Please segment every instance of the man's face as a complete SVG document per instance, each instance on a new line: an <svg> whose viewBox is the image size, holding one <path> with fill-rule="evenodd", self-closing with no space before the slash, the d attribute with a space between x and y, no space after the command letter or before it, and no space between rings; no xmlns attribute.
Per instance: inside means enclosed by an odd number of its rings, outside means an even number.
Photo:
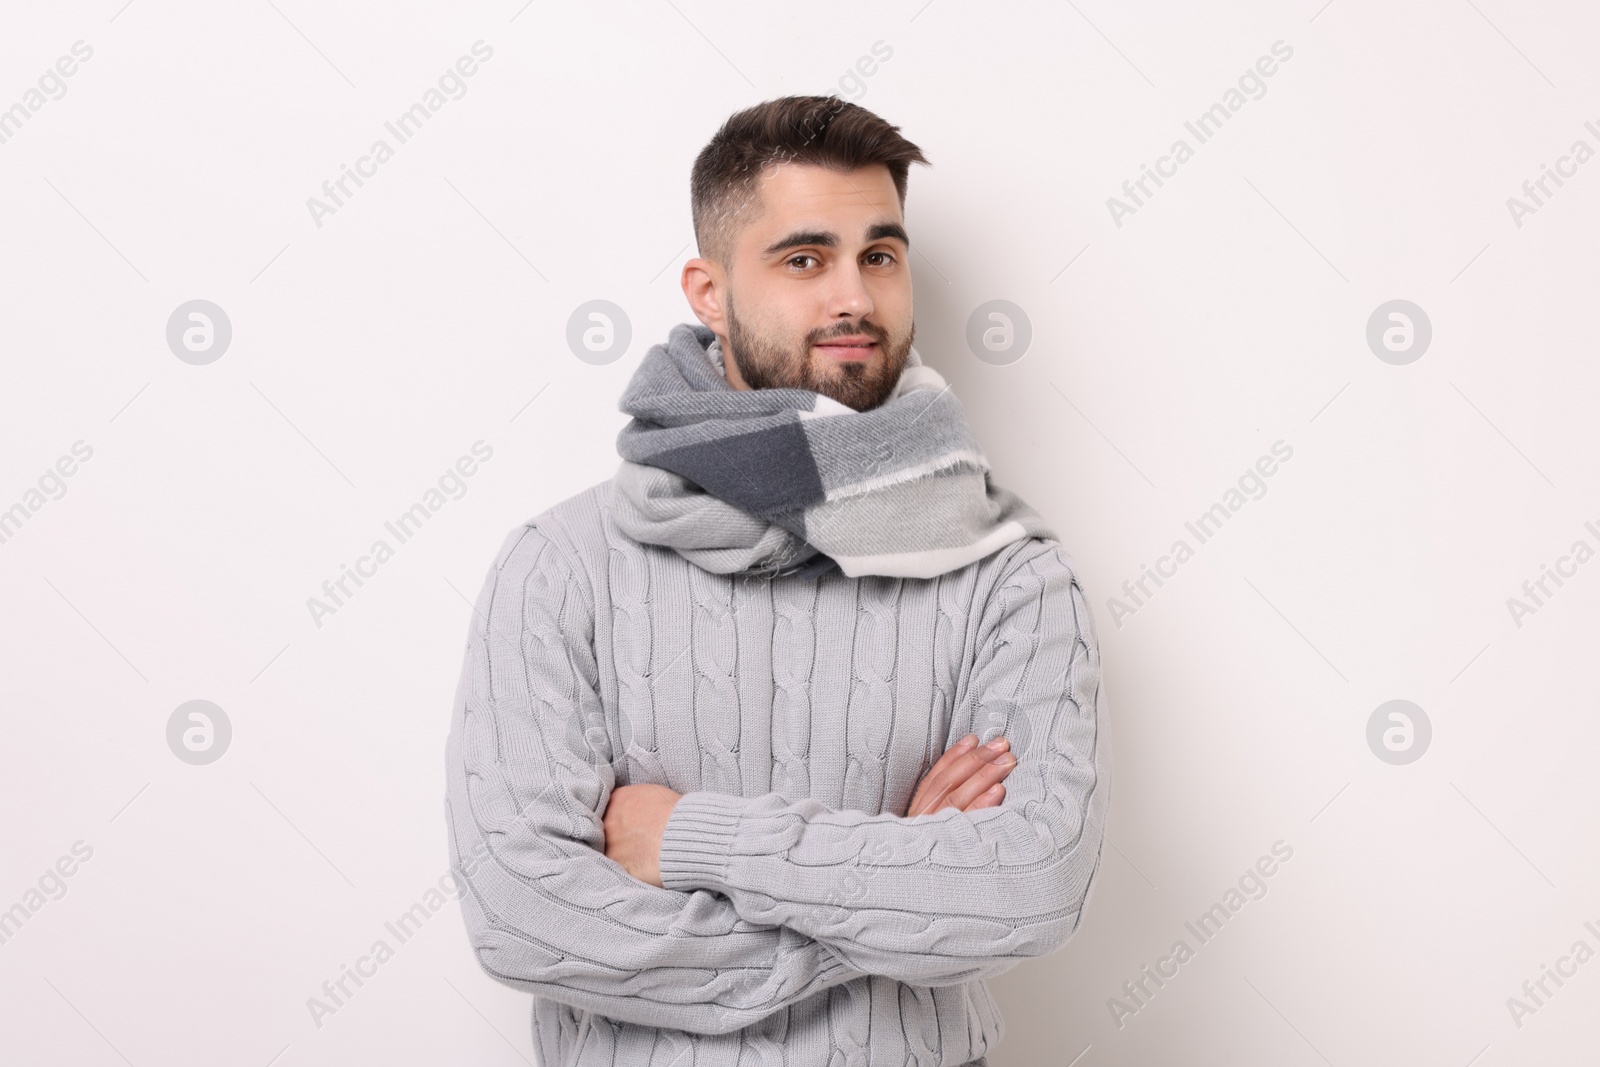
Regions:
<svg viewBox="0 0 1600 1067"><path fill-rule="evenodd" d="M908 244L894 186L887 167L880 164L845 173L793 163L770 168L758 183L760 210L736 236L731 269L726 275L711 261L693 260L685 272L685 289L701 319L722 339L727 379L736 389L794 387L812 390L862 412L885 402L906 363L914 335ZM698 264L703 272L695 292L691 290L691 267Z"/></svg>

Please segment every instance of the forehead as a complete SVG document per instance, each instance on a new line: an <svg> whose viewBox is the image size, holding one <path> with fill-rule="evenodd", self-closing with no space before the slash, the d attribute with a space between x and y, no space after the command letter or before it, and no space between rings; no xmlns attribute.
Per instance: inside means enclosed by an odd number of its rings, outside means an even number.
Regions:
<svg viewBox="0 0 1600 1067"><path fill-rule="evenodd" d="M898 196L888 169L883 163L843 172L808 164L785 163L767 169L755 185L761 210L745 229L742 242L755 243L802 224L815 223L818 229L834 230L842 240L859 239L868 224L878 221L903 222Z"/></svg>

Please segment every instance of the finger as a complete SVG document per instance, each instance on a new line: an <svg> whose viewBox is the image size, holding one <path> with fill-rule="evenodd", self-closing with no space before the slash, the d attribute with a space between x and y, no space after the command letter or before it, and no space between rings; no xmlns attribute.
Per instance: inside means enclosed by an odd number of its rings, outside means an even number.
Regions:
<svg viewBox="0 0 1600 1067"><path fill-rule="evenodd" d="M987 764L970 778L949 792L946 797L946 802L964 810L970 803L1012 772L1017 764L1016 757L1007 752L991 763Z"/></svg>
<svg viewBox="0 0 1600 1067"><path fill-rule="evenodd" d="M943 759L925 776L937 788L947 790L966 780L1002 752L1008 749L1009 743L1006 739L997 737L986 745L979 747L974 743L959 751L947 753L948 760Z"/></svg>
<svg viewBox="0 0 1600 1067"><path fill-rule="evenodd" d="M960 758L973 750L979 741L976 735L970 733L950 747L920 780L908 811L908 815L919 814L918 807L932 799L932 795L938 788L944 776L956 763Z"/></svg>
<svg viewBox="0 0 1600 1067"><path fill-rule="evenodd" d="M964 756L970 753L977 747L978 739L976 734L969 733L945 751L924 776L925 778L942 773L952 767Z"/></svg>
<svg viewBox="0 0 1600 1067"><path fill-rule="evenodd" d="M932 796L943 798L991 765L993 761L1009 751L1009 741L1004 738L997 738L987 745L970 749L937 774L930 772ZM991 747L998 744L999 748Z"/></svg>
<svg viewBox="0 0 1600 1067"><path fill-rule="evenodd" d="M1005 749L1004 739L996 739L1002 741L1002 750L996 750L985 746L971 751L937 775L930 772L918 790L918 802L914 803L908 815L937 811L946 806L962 807L968 801L1008 773L1015 760ZM997 769L995 761L1008 759L1013 762Z"/></svg>
<svg viewBox="0 0 1600 1067"><path fill-rule="evenodd" d="M999 806L1003 801L1005 794L1005 786L1000 782L991 787L963 809L968 812L986 808Z"/></svg>

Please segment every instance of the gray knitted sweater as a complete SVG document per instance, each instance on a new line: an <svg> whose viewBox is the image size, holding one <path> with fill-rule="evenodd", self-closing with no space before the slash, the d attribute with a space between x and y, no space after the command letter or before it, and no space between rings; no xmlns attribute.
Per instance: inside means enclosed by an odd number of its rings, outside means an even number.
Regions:
<svg viewBox="0 0 1600 1067"><path fill-rule="evenodd" d="M497 981L533 993L533 1037L545 1067L701 1067L983 1064L1005 1028L984 980L1061 946L1075 930L1099 861L1110 772L1099 654L1088 602L1058 542L1029 537L937 579L719 576L693 566L669 548L630 541L611 521L609 480L553 506L507 536L476 603L448 741L447 834L467 928L480 966ZM903 817L918 781L945 750L968 733L1007 737L1018 760L1000 807ZM683 793L667 824L659 860L664 889L640 882L604 854L602 815L613 787L650 781Z"/></svg>

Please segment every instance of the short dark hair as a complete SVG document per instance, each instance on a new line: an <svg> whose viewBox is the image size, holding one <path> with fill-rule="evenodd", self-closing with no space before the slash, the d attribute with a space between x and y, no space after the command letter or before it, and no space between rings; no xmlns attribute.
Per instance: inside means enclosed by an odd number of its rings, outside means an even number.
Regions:
<svg viewBox="0 0 1600 1067"><path fill-rule="evenodd" d="M869 110L835 96L784 96L749 107L730 116L695 159L691 175L691 207L699 254L729 267L735 235L759 203L757 185L765 168L789 161L846 171L881 163L887 166L903 211L910 163L930 165L919 147L900 136L899 129Z"/></svg>

